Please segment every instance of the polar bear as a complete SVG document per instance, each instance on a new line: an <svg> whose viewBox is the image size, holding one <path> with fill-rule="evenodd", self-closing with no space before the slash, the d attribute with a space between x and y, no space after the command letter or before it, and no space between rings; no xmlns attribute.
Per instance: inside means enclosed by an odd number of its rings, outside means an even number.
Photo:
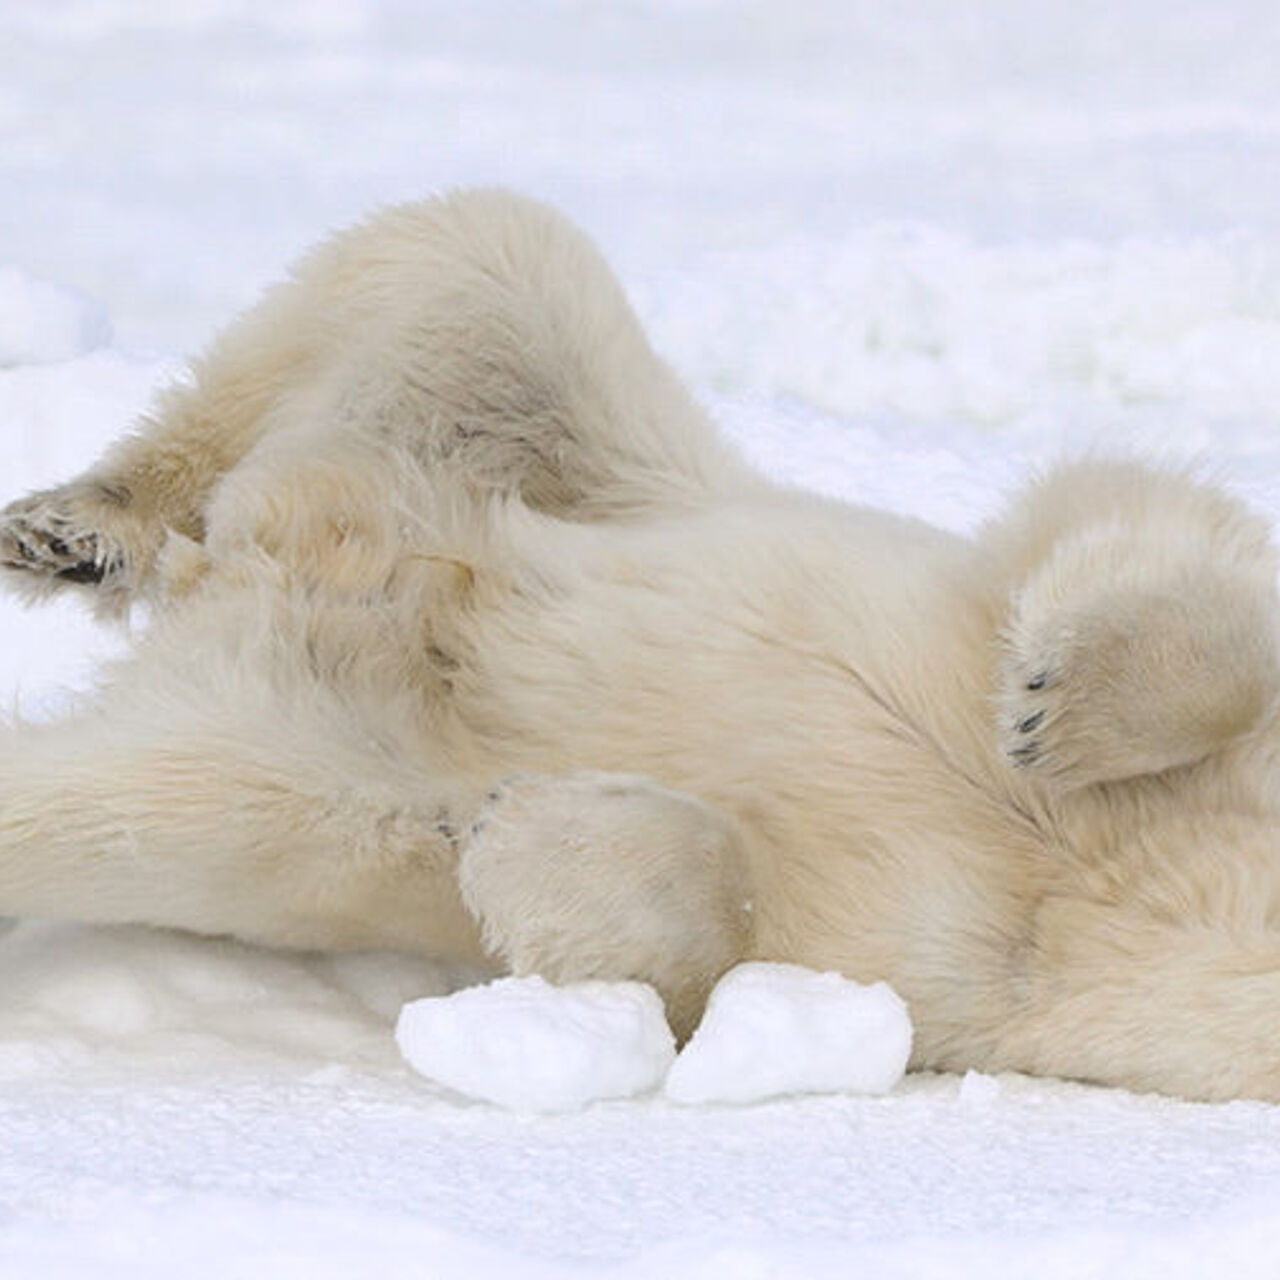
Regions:
<svg viewBox="0 0 1280 1280"><path fill-rule="evenodd" d="M140 426L79 479L12 504L0 518L2 575L28 598L76 590L107 615L145 603L150 621L88 707L60 723L5 728L0 791L0 912L153 923L296 948L401 948L482 960L556 980L641 978L659 987L678 1032L688 1033L715 978L744 958L786 961L894 984L914 1014L916 1068L1037 1072L1203 1099L1280 1098L1280 754L1276 560L1265 521L1194 477L1126 462L1072 462L1042 477L974 539L770 483L744 465L652 348L592 244L553 211L513 194L482 189L388 210L322 246L213 344Z"/></svg>

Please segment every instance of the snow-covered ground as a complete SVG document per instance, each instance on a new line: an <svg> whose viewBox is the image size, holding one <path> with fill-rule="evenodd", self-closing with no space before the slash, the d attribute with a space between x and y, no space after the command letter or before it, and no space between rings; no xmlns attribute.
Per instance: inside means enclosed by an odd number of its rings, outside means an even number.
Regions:
<svg viewBox="0 0 1280 1280"><path fill-rule="evenodd" d="M70 473L127 425L157 383L316 236L378 204L461 183L509 183L559 204L590 230L613 259L660 345L762 467L814 486L969 528L1031 464L1065 448L1097 447L1196 458L1276 518L1280 509L1280 9L1270 1L824 0L273 0L0 0L0 486L6 495ZM559 1116L517 1115L432 1087L399 1059L393 1025L405 1000L450 990L463 976L396 956L289 956L184 936L25 922L0 935L0 1274L6 1277L701 1277L1258 1276L1280 1272L1280 1109L1247 1102L1214 1108L1023 1078L910 1078L890 1095L690 1107L649 1096ZM0 602L0 706L48 715L115 644L70 607L27 613Z"/></svg>

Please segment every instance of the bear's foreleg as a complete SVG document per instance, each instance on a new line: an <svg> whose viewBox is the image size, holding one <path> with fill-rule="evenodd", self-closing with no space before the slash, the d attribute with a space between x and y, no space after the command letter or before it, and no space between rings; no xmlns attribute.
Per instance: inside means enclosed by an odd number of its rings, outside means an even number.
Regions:
<svg viewBox="0 0 1280 1280"><path fill-rule="evenodd" d="M479 934L459 900L456 875L458 829L471 804L403 760L400 750L379 750L370 733L314 705L242 705L225 692L223 700L119 708L55 724L3 730L0 750L0 914L41 916L101 923L140 923L234 936L271 945L312 948L390 947L480 960Z"/></svg>

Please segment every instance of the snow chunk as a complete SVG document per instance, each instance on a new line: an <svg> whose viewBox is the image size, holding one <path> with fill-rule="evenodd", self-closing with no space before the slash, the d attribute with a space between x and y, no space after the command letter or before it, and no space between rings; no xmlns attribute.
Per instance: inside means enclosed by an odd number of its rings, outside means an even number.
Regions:
<svg viewBox="0 0 1280 1280"><path fill-rule="evenodd" d="M1001 1091L1000 1082L992 1077L969 1069L961 1080L958 1095L959 1104L963 1109L976 1112L989 1110L998 1101Z"/></svg>
<svg viewBox="0 0 1280 1280"><path fill-rule="evenodd" d="M0 368L29 364L53 363L74 358L107 344L111 337L111 328L105 311L99 304L79 293L30 276L16 267L0 265Z"/></svg>
<svg viewBox="0 0 1280 1280"><path fill-rule="evenodd" d="M395 1037L405 1059L420 1073L460 1093L521 1111L560 1112L575 1110L595 1100L625 1097L657 1088L675 1057L675 1045L658 994L646 984L591 982L555 987L536 977L503 979L443 997L422 999L406 1004L400 1013Z"/></svg>
<svg viewBox="0 0 1280 1280"><path fill-rule="evenodd" d="M912 1029L906 1006L885 982L864 987L835 973L821 973L794 965L753 963L737 966L724 976L713 991L703 1021L668 1074L665 1095L676 1103L746 1103L786 1094L844 1092L881 1094L893 1088L904 1074L910 1054Z"/></svg>

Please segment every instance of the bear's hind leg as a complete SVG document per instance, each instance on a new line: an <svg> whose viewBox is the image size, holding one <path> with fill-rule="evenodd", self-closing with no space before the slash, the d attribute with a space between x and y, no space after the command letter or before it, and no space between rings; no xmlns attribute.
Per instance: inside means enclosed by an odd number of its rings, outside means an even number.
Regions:
<svg viewBox="0 0 1280 1280"><path fill-rule="evenodd" d="M987 534L997 573L1011 588L997 694L998 742L1010 763L1040 773L1065 789L1154 773L1199 761L1259 726L1280 702L1280 605L1277 601L1275 557L1265 525L1222 492L1180 476L1126 464L1085 463L1062 468L1032 489L1005 522Z"/></svg>
<svg viewBox="0 0 1280 1280"><path fill-rule="evenodd" d="M505 191L478 190L388 209L319 246L192 365L191 376L162 394L153 413L79 479L20 501L0 513L0 579L32 600L69 587L88 591L100 615L120 614L155 585L154 569L170 530L199 543L214 486L269 432L313 427L405 447L427 470L445 472L459 492L514 495L536 510L577 521L624 519L699 506L711 497L756 491L761 484L653 349L611 271L587 238L554 211Z"/></svg>
<svg viewBox="0 0 1280 1280"><path fill-rule="evenodd" d="M1064 864L1062 880L1037 909L1016 1002L1010 1007L995 1054L972 1064L987 1071L1011 1070L1069 1078L1204 1101L1250 1098L1280 1102L1280 939L1274 827L1229 815L1174 812L1165 823L1147 826L1081 877Z"/></svg>
<svg viewBox="0 0 1280 1280"><path fill-rule="evenodd" d="M22 497L0 511L0 581L30 601L70 587L87 593L99 617L118 617L153 587L156 564L170 531L199 542L204 535L206 507L212 490L272 426L273 412L288 397L309 386L314 374L314 340L308 332L314 325L298 286L287 286L270 293L258 307L228 329L192 366L190 376L163 390L134 431L117 441L83 474L63 484Z"/></svg>

